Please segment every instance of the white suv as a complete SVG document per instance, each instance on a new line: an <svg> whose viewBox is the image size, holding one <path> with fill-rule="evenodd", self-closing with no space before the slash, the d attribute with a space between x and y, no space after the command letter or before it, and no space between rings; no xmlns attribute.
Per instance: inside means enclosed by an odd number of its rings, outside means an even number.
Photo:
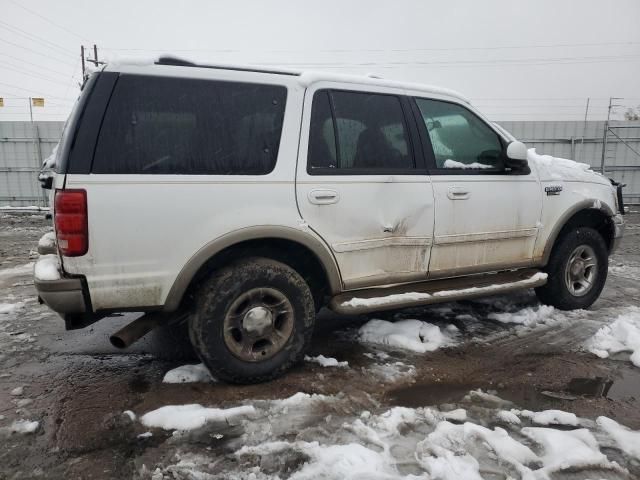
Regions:
<svg viewBox="0 0 640 480"><path fill-rule="evenodd" d="M117 311L148 312L112 337L113 343L123 348L158 324L187 318L194 349L216 377L233 382L255 382L274 378L300 359L311 338L316 313L322 306L351 314L435 303L535 287L540 300L562 309L588 308L598 297L606 279L609 253L615 248L623 232L621 187L580 163L538 155L484 118L463 96L446 89L366 77L202 65L164 57L152 65L109 65L88 80L68 122L55 159L55 173L43 180L51 190L57 244L36 264L35 283L41 300L63 315L68 328L80 328Z"/></svg>

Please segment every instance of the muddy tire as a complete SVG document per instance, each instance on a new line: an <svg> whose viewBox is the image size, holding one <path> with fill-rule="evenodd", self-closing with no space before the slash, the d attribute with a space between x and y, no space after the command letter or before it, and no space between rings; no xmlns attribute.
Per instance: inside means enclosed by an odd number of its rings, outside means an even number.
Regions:
<svg viewBox="0 0 640 480"><path fill-rule="evenodd" d="M215 378L232 383L246 384L264 382L278 377L302 358L310 342L315 318L314 299L307 284L297 272L283 263L270 259L255 257L236 262L215 272L209 280L205 282L196 295L196 310L189 322L189 335L196 352Z"/></svg>
<svg viewBox="0 0 640 480"><path fill-rule="evenodd" d="M536 294L541 302L555 307L562 310L570 310L588 308L597 300L604 286L607 277L608 265L608 251L603 238L595 229L585 227L581 227L564 235L553 248L549 262L545 270L548 275L548 280L546 285L535 289Z"/></svg>

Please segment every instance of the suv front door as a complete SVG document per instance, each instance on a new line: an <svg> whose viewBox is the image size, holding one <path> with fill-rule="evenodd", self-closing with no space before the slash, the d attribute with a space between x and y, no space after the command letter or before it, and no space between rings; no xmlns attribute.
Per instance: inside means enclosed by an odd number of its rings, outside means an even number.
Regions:
<svg viewBox="0 0 640 480"><path fill-rule="evenodd" d="M437 99L415 98L413 108L418 121L434 192L436 213L435 218L434 240L429 268L429 278L445 277L526 266L531 264L541 211L541 193L537 177L530 172L512 172L504 166L506 142L486 123L468 108L460 104Z"/></svg>
<svg viewBox="0 0 640 480"><path fill-rule="evenodd" d="M336 258L345 288L354 288L426 279L433 231L433 190L424 165L421 145L411 139L417 137L416 125L412 118L408 99L393 88L373 92L355 87L351 91L338 90L328 81L306 90L303 123L297 170L296 193L301 215L310 228L317 232L329 246Z"/></svg>

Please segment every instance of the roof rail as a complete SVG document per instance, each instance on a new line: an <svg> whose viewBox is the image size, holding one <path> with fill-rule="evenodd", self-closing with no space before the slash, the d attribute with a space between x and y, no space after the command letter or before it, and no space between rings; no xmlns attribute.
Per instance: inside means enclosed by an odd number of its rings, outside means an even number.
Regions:
<svg viewBox="0 0 640 480"><path fill-rule="evenodd" d="M300 76L299 72L274 69L267 69L255 67L245 66L221 65L215 65L199 64L173 56L163 56L154 62L156 65L179 66L214 69L225 70L242 71L260 73L280 74L283 75Z"/></svg>

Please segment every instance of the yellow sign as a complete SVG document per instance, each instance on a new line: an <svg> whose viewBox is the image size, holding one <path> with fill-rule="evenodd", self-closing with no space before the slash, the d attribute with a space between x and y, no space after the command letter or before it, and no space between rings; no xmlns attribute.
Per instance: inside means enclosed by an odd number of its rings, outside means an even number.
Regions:
<svg viewBox="0 0 640 480"><path fill-rule="evenodd" d="M0 97L0 107L4 107L4 98Z"/></svg>
<svg viewBox="0 0 640 480"><path fill-rule="evenodd" d="M35 107L44 107L45 105L45 99L43 98L39 98L35 97L33 98L32 99L32 105Z"/></svg>

